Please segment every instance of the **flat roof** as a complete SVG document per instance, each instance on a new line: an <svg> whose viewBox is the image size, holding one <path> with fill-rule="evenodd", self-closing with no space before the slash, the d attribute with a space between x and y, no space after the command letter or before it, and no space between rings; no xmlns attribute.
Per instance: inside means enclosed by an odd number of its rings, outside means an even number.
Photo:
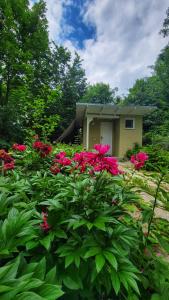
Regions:
<svg viewBox="0 0 169 300"><path fill-rule="evenodd" d="M104 114L104 118L107 114L107 116L114 115L112 116L125 115L140 115L142 116L150 113L154 111L157 108L154 106L137 106L131 105L125 106L121 105L105 104L82 103L76 103L76 117L79 121L83 119L86 114L97 114L99 115Z"/></svg>

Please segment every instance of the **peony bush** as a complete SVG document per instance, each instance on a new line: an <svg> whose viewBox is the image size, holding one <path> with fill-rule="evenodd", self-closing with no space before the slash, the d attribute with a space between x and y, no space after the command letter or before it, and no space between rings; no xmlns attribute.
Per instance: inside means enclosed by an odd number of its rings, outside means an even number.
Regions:
<svg viewBox="0 0 169 300"><path fill-rule="evenodd" d="M150 286L147 268L144 272L148 260L153 262L150 267L155 265L151 242L152 236L145 236L140 220L133 217L129 210L130 205L135 205L142 210L139 198L128 183L129 179L119 166L116 158L107 156L109 145L94 145L94 152L82 151L68 156L65 151L55 152L50 144L43 142L36 138L31 145L22 145L14 144L10 152L0 150L1 169L0 186L1 193L0 198L0 256L1 260L0 271L0 299L18 300L27 299L41 300L70 299L126 299L130 300L149 299L162 291L155 284ZM130 158L135 170L142 168L148 159L147 153L141 153ZM6 165L12 163L13 167L7 169ZM167 285L166 274L163 278Z"/></svg>

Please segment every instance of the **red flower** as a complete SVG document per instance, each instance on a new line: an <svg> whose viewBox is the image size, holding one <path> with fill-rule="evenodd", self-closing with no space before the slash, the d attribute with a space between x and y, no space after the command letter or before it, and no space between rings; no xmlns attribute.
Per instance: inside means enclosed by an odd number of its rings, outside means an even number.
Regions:
<svg viewBox="0 0 169 300"><path fill-rule="evenodd" d="M39 150L43 147L43 143L40 141L35 141L33 144L33 148Z"/></svg>
<svg viewBox="0 0 169 300"><path fill-rule="evenodd" d="M99 144L95 144L94 147L94 149L98 151L100 155L104 155L109 151L110 147L111 146L107 144L105 145Z"/></svg>
<svg viewBox="0 0 169 300"><path fill-rule="evenodd" d="M43 142L39 141L35 141L33 144L33 148L35 149L40 153L41 157L46 157L52 150L52 146L48 144L44 144Z"/></svg>
<svg viewBox="0 0 169 300"><path fill-rule="evenodd" d="M60 172L60 168L55 164L54 165L50 167L50 171L55 175L59 173Z"/></svg>
<svg viewBox="0 0 169 300"><path fill-rule="evenodd" d="M25 145L17 144L13 144L12 148L15 150L22 152L26 150L27 147Z"/></svg>
<svg viewBox="0 0 169 300"><path fill-rule="evenodd" d="M13 161L9 163L4 163L4 170L9 170L14 169L15 165L14 166L14 161Z"/></svg>
<svg viewBox="0 0 169 300"><path fill-rule="evenodd" d="M54 162L58 163L63 166L67 166L71 164L71 160L69 158L65 157L66 155L66 153L64 152L60 152L60 153L55 155L56 158L53 160Z"/></svg>
<svg viewBox="0 0 169 300"><path fill-rule="evenodd" d="M41 154L41 157L46 157L52 150L52 146L51 146L47 144L43 144L43 146L40 150Z"/></svg>
<svg viewBox="0 0 169 300"><path fill-rule="evenodd" d="M4 161L5 163L9 163L15 160L8 154L10 153L8 153L3 149L1 149L0 152L0 159Z"/></svg>
<svg viewBox="0 0 169 300"><path fill-rule="evenodd" d="M47 218L48 214L44 212L42 212L43 222L40 226L41 226L41 227L44 231L48 231L50 228L49 223L48 225Z"/></svg>
<svg viewBox="0 0 169 300"><path fill-rule="evenodd" d="M144 166L145 162L146 161L148 160L148 156L147 154L143 152L139 152L138 154L134 155L131 156L130 160L132 164L134 164L135 169L138 170Z"/></svg>

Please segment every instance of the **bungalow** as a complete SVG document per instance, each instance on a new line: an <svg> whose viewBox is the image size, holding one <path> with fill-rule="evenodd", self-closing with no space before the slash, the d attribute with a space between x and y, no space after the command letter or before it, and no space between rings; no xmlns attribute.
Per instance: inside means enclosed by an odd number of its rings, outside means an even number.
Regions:
<svg viewBox="0 0 169 300"><path fill-rule="evenodd" d="M110 144L109 154L120 158L124 157L125 154L128 149L133 147L135 143L142 145L142 129L143 117L151 112L156 108L148 106L116 106L112 104L99 104L77 103L76 106L76 126L82 128L83 136L83 145L86 150L91 150L95 144Z"/></svg>

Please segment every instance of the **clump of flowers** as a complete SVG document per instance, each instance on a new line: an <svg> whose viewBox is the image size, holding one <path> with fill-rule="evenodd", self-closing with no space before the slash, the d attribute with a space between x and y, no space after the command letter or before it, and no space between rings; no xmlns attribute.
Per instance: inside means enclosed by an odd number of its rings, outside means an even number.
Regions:
<svg viewBox="0 0 169 300"><path fill-rule="evenodd" d="M55 159L53 160L54 164L55 165L52 165L50 169L53 174L56 174L60 172L65 168L63 167L70 166L72 162L69 158L66 157L66 153L64 152L60 152L60 153L55 155Z"/></svg>
<svg viewBox="0 0 169 300"><path fill-rule="evenodd" d="M94 149L98 152L86 152L76 153L72 159L72 162L68 157L67 159L66 154L65 152L61 152L57 154L54 160L55 163L50 169L53 174L56 174L63 170L63 168L71 165L72 163L72 170L79 170L81 174L82 173L89 171L90 174L94 174L96 172L106 171L112 174L113 175L117 175L121 173L118 167L117 159L113 157L106 157L105 154L109 151L110 147L110 145L105 145L95 144Z"/></svg>
<svg viewBox="0 0 169 300"><path fill-rule="evenodd" d="M25 145L15 143L15 145L14 143L12 147L15 151L16 150L20 152L24 152L25 151L27 147Z"/></svg>
<svg viewBox="0 0 169 300"><path fill-rule="evenodd" d="M14 159L8 154L10 153L8 153L3 149L1 149L0 152L0 160L2 160L3 164L3 169L6 170L14 169Z"/></svg>
<svg viewBox="0 0 169 300"><path fill-rule="evenodd" d="M46 144L42 142L37 140L37 142L36 140L33 144L33 148L37 150L40 154L41 157L45 157L50 154L52 150L52 146L48 144Z"/></svg>
<svg viewBox="0 0 169 300"><path fill-rule="evenodd" d="M76 166L77 170L79 167L80 171L80 172L84 172L89 166L90 170L90 173L100 172L102 171L106 171L112 174L113 175L118 175L120 172L119 168L118 170L118 166L117 159L114 157L105 157L105 155L109 150L111 145L107 145L97 144L95 146L94 144L94 149L98 152L83 152L75 154L75 155L73 159L77 164Z"/></svg>
<svg viewBox="0 0 169 300"><path fill-rule="evenodd" d="M132 155L130 159L131 163L134 164L135 169L138 170L144 166L146 161L148 160L148 155L144 152L140 152L135 155Z"/></svg>

